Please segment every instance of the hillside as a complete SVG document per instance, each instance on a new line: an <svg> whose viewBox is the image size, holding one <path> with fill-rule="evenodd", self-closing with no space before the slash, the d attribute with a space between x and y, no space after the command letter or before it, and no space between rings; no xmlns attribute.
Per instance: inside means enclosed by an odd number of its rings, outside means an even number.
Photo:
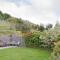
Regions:
<svg viewBox="0 0 60 60"><path fill-rule="evenodd" d="M20 18L13 17L10 15L6 13L4 13L0 11L0 22L3 23L3 26L2 27L4 26L4 24L7 24L9 28L10 27L10 31L12 29L12 30L16 30L16 31L28 32L31 31L32 28L34 30L37 29L37 25L26 20L24 20ZM0 24L0 27L1 27L1 24ZM3 21L5 21L3 22ZM5 27L4 28L5 29ZM9 26L10 25L10 26ZM2 29L2 28L1 29Z"/></svg>

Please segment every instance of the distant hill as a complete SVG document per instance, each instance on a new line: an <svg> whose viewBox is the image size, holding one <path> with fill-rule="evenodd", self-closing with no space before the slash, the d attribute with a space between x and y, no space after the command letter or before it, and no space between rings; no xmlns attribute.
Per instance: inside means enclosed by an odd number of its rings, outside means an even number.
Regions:
<svg viewBox="0 0 60 60"><path fill-rule="evenodd" d="M37 29L39 25L37 25L33 23L29 22L31 21L24 20L20 18L13 17L10 15L6 13L3 13L4 12L0 11L0 23L4 24L3 25L3 27L5 22L5 25L7 24L8 26L10 25L10 30L13 30L11 29L18 31L26 32L30 32L32 30L37 30ZM1 28L1 24L0 25ZM2 28L4 29L6 28ZM4 21L4 22L3 22L3 21ZM8 24L8 23L9 23L9 24Z"/></svg>

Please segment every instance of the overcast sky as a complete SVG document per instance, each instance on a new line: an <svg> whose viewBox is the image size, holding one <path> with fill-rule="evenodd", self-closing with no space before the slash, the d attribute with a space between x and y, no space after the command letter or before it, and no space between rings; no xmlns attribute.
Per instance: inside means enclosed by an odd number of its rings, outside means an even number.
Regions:
<svg viewBox="0 0 60 60"><path fill-rule="evenodd" d="M55 24L56 20L59 20L60 22L60 0L0 0L0 10L7 13L11 14L13 16L27 20L28 20L34 23L38 24L42 23L46 24L50 23Z"/></svg>

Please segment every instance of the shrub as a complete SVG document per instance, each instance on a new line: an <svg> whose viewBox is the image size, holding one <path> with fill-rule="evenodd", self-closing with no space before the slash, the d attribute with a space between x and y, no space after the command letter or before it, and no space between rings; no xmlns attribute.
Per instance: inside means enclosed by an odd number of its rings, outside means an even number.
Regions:
<svg viewBox="0 0 60 60"><path fill-rule="evenodd" d="M55 44L55 48L54 46L53 52L51 56L51 60L60 60L60 41L56 43Z"/></svg>
<svg viewBox="0 0 60 60"><path fill-rule="evenodd" d="M25 34L25 43L27 47L39 47L46 48L50 48L54 45L53 44L51 40L51 37L46 34L46 32L32 32L34 33L29 33Z"/></svg>

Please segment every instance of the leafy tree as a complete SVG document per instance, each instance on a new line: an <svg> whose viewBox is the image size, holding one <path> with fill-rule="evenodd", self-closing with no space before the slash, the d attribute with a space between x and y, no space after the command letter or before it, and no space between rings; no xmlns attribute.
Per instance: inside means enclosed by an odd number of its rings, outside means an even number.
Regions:
<svg viewBox="0 0 60 60"><path fill-rule="evenodd" d="M40 24L39 28L37 29L42 32L45 30L45 29L43 24Z"/></svg>
<svg viewBox="0 0 60 60"><path fill-rule="evenodd" d="M7 20L10 24L11 25L10 29L13 30L11 29L16 30L16 22L17 22L16 18L10 17L12 18L7 19Z"/></svg>
<svg viewBox="0 0 60 60"><path fill-rule="evenodd" d="M11 17L9 14L5 13L3 15L4 20L5 20Z"/></svg>
<svg viewBox="0 0 60 60"><path fill-rule="evenodd" d="M3 14L0 10L0 19L3 19Z"/></svg>
<svg viewBox="0 0 60 60"><path fill-rule="evenodd" d="M53 27L53 25L52 24L48 24L46 27L46 31L47 30Z"/></svg>
<svg viewBox="0 0 60 60"><path fill-rule="evenodd" d="M11 17L9 14L5 13L2 13L0 10L0 18L1 20L5 20Z"/></svg>

